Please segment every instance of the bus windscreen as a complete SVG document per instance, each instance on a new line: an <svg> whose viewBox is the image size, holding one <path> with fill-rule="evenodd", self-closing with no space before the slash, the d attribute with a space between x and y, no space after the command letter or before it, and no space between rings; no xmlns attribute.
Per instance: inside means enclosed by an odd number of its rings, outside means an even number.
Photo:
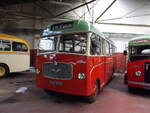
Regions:
<svg viewBox="0 0 150 113"><path fill-rule="evenodd" d="M72 34L65 34L53 36L47 36L41 39L39 45L39 47L40 53L51 52L62 52L73 53L84 54L86 53L87 41L87 33L74 33Z"/></svg>

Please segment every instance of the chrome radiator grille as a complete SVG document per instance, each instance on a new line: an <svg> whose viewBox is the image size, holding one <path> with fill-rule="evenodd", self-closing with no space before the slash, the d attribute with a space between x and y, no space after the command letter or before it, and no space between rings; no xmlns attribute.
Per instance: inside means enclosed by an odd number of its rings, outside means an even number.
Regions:
<svg viewBox="0 0 150 113"><path fill-rule="evenodd" d="M61 63L46 63L44 64L43 65L43 72L45 77L56 79L66 79L64 80L72 79L72 65L71 64Z"/></svg>

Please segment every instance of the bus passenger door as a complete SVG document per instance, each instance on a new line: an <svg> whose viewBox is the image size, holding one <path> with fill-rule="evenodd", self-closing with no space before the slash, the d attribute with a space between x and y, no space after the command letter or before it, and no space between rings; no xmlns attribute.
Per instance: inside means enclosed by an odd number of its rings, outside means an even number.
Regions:
<svg viewBox="0 0 150 113"><path fill-rule="evenodd" d="M92 34L91 38L90 53L93 57L92 56L93 60L93 64L94 68L93 69L95 70L93 70L95 73L95 77L100 79L101 85L104 84L105 79L104 76L105 78L104 73L104 68L105 68L104 64L105 66L104 61L104 56L100 56L102 55L102 43L100 37L98 35Z"/></svg>

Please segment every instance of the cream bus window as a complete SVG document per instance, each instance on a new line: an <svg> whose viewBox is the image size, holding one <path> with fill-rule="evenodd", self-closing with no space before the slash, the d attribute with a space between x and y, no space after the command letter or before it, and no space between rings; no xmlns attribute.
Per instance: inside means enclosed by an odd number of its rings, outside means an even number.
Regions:
<svg viewBox="0 0 150 113"><path fill-rule="evenodd" d="M2 51L11 51L11 42L10 41L2 40Z"/></svg>
<svg viewBox="0 0 150 113"><path fill-rule="evenodd" d="M28 49L26 45L22 43L18 42L13 42L12 45L12 49L13 51L26 52L28 51Z"/></svg>
<svg viewBox="0 0 150 113"><path fill-rule="evenodd" d="M3 50L2 41L0 39L0 51L2 51Z"/></svg>

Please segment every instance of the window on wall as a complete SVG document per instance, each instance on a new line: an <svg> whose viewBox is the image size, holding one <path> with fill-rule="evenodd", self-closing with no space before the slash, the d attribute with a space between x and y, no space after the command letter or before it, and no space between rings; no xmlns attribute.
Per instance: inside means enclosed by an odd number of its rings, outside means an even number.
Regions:
<svg viewBox="0 0 150 113"><path fill-rule="evenodd" d="M25 44L18 42L13 42L12 45L12 50L14 51L23 52L27 52L28 50L27 46Z"/></svg>
<svg viewBox="0 0 150 113"><path fill-rule="evenodd" d="M101 53L101 41L100 37L94 34L92 34L91 39L90 52L91 55L100 55Z"/></svg>
<svg viewBox="0 0 150 113"><path fill-rule="evenodd" d="M6 40L2 40L1 43L2 51L11 51L11 42Z"/></svg>

